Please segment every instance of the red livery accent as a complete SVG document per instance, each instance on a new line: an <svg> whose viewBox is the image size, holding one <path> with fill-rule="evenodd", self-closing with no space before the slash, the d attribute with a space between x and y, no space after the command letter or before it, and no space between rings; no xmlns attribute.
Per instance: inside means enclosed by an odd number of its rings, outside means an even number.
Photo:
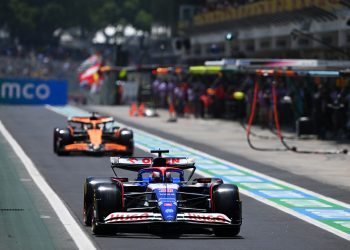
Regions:
<svg viewBox="0 0 350 250"><path fill-rule="evenodd" d="M133 163L137 162L137 159L135 158L128 158L128 162L129 160L132 164Z"/></svg>
<svg viewBox="0 0 350 250"><path fill-rule="evenodd" d="M152 158L146 157L148 158L141 158L143 159L139 158L131 157L132 158L128 158L127 161L131 162L132 164L136 164L141 163L138 161L141 161L142 164L151 164L152 162Z"/></svg>
<svg viewBox="0 0 350 250"><path fill-rule="evenodd" d="M187 213L189 214L184 214L191 220L199 221L210 222L226 222L227 220L224 215L218 214L203 214L191 213Z"/></svg>
<svg viewBox="0 0 350 250"><path fill-rule="evenodd" d="M213 198L213 190L214 184L213 182L210 186L210 190L209 192L210 196L210 200L212 212L216 211L215 210L215 206Z"/></svg>
<svg viewBox="0 0 350 250"><path fill-rule="evenodd" d="M152 158L144 158L143 160L142 158L142 163L146 164L150 164L152 162Z"/></svg>
<svg viewBox="0 0 350 250"><path fill-rule="evenodd" d="M180 163L180 159L178 158L169 158L166 160L167 164L179 164Z"/></svg>
<svg viewBox="0 0 350 250"><path fill-rule="evenodd" d="M125 208L124 191L124 186L121 179L124 179L122 178L111 178L114 180L121 190L122 202L122 208L123 212Z"/></svg>
<svg viewBox="0 0 350 250"><path fill-rule="evenodd" d="M112 213L108 219L108 221L138 221L147 220L150 216L150 214L148 213L129 213L131 214L123 213Z"/></svg>
<svg viewBox="0 0 350 250"><path fill-rule="evenodd" d="M158 191L163 192L165 193L166 192L172 193L173 192L173 188L162 188Z"/></svg>

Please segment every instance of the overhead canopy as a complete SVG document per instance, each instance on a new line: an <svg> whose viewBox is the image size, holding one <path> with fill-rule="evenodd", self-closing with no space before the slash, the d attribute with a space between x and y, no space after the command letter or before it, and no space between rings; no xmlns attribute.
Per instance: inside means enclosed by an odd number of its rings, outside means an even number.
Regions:
<svg viewBox="0 0 350 250"><path fill-rule="evenodd" d="M303 77L307 76L318 77L340 77L341 75L340 71L328 70L283 70L263 69L258 69L254 71L256 75L265 76L284 76L291 77L295 76L295 77L299 76Z"/></svg>
<svg viewBox="0 0 350 250"><path fill-rule="evenodd" d="M326 60L304 59L253 59L245 58L243 59L225 59L213 61L206 61L205 64L207 66L220 66L224 68L231 67L235 67L241 70L269 69L293 70L336 70L342 70L350 68L350 61L338 60Z"/></svg>
<svg viewBox="0 0 350 250"><path fill-rule="evenodd" d="M196 66L190 67L190 73L205 74L213 74L221 72L233 72L253 74L264 76L270 76L274 75L283 76L302 76L325 77L334 77L347 76L350 74L345 72L350 72L350 61L338 60L325 60L303 59L245 59L226 59L211 61L206 61L204 66Z"/></svg>

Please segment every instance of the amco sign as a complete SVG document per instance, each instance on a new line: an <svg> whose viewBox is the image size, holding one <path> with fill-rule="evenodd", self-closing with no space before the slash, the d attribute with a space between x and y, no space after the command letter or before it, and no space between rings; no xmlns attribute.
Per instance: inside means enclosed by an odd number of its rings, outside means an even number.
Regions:
<svg viewBox="0 0 350 250"><path fill-rule="evenodd" d="M65 105L67 102L67 89L68 91L67 81L50 80L16 79L0 79L0 104L42 104L61 105Z"/></svg>

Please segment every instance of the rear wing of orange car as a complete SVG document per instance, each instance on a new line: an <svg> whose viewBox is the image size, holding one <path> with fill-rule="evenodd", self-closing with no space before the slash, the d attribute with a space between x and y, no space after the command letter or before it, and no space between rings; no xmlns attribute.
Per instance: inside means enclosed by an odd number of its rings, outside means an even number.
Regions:
<svg viewBox="0 0 350 250"><path fill-rule="evenodd" d="M102 116L98 117L72 117L68 118L68 122L82 123L86 124L97 123L101 123L114 122L114 118L112 117L105 116Z"/></svg>

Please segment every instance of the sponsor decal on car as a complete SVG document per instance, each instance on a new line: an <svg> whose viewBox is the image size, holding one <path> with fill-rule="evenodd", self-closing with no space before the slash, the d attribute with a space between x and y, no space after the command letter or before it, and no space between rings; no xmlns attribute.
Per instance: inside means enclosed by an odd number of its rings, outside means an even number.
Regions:
<svg viewBox="0 0 350 250"><path fill-rule="evenodd" d="M149 217L149 213L113 213L109 215L105 220L123 221L134 220L144 220L148 218Z"/></svg>
<svg viewBox="0 0 350 250"><path fill-rule="evenodd" d="M121 213L116 212L109 215L105 218L105 222L107 223L116 222L123 222L136 221L155 220L161 220L161 218L160 214L150 213L125 213L121 212Z"/></svg>
<svg viewBox="0 0 350 250"><path fill-rule="evenodd" d="M129 157L127 158L121 157L118 158L118 163L121 164L143 164L147 165L152 163L153 159L154 158L148 157ZM194 163L190 159L182 157L174 157L172 158L166 158L166 164L173 165L183 165L192 164Z"/></svg>
<svg viewBox="0 0 350 250"><path fill-rule="evenodd" d="M122 161L126 159L122 159L121 157L120 162L121 163L125 163L140 164L151 164L152 160L152 158L129 158L125 161L127 162L124 162Z"/></svg>
<svg viewBox="0 0 350 250"><path fill-rule="evenodd" d="M226 215L218 213L184 213L184 218L182 219L186 220L202 222L217 223L227 223L227 224L231 223L231 221Z"/></svg>
<svg viewBox="0 0 350 250"><path fill-rule="evenodd" d="M162 188L158 190L160 191L158 192L164 192L162 193L170 192L171 193L175 190L172 188Z"/></svg>

